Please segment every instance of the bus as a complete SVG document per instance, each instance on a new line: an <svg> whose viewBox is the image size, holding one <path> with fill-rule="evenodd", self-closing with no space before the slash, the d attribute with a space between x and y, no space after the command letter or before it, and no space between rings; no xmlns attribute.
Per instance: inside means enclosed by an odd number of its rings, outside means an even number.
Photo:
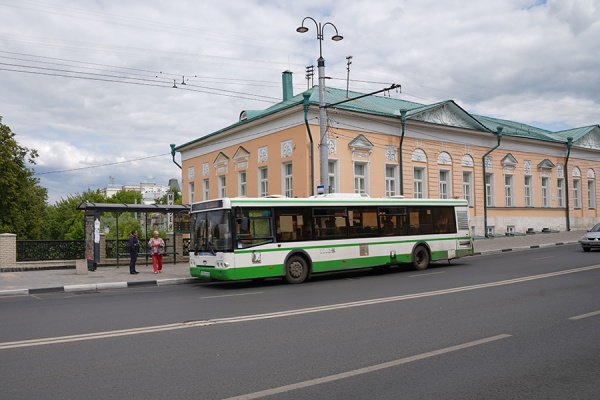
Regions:
<svg viewBox="0 0 600 400"><path fill-rule="evenodd" d="M262 197L258 198L223 198L198 202L191 205L192 228L189 259L191 276L213 280L260 280L273 277L282 277L289 283L302 283L313 274L371 267L384 268L409 262L417 270L425 270L432 261L450 260L473 254L473 243L469 228L469 207L466 200L441 199L372 198L355 195L327 194L303 198Z"/></svg>

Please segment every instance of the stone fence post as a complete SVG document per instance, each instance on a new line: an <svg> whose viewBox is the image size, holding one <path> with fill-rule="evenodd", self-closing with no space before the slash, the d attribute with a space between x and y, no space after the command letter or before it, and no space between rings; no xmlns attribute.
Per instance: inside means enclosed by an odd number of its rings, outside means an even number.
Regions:
<svg viewBox="0 0 600 400"><path fill-rule="evenodd" d="M17 235L10 233L4 233L0 235L0 267L16 267L16 243Z"/></svg>

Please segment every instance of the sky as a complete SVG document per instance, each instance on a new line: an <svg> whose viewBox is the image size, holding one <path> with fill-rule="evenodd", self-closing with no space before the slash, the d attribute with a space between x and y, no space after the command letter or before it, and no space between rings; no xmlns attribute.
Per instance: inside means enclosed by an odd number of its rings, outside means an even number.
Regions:
<svg viewBox="0 0 600 400"><path fill-rule="evenodd" d="M0 0L0 115L22 145L40 153L33 168L41 186L48 188L48 204L91 189L105 188L108 184L135 185L148 181L167 186L170 178L181 180L181 171L170 155L170 144L181 145L237 122L241 111L264 109L282 100L281 73L287 70L293 71L294 96L309 88L304 72L319 56L316 22L323 25L322 53L326 61L327 86L368 93L399 83L401 90L389 93L393 97L424 104L453 100L468 112L525 123L554 131L600 124L600 0L361 0L329 1L239 0L235 1L79 0ZM303 34L296 32L305 17L304 25L310 30ZM329 40L337 31L343 41Z"/></svg>

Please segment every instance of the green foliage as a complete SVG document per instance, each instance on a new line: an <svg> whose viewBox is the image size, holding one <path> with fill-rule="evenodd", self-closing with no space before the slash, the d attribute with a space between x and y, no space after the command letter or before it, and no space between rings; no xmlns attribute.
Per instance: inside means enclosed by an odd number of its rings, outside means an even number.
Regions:
<svg viewBox="0 0 600 400"><path fill-rule="evenodd" d="M127 190L121 190L116 193L109 199L105 202L119 204L142 204L143 201L143 197L141 193Z"/></svg>
<svg viewBox="0 0 600 400"><path fill-rule="evenodd" d="M142 232L141 224L139 220L141 214L138 214L138 219L135 219L135 214L127 212L125 213L119 213L118 220L118 231L119 239L129 238L132 229L137 229L141 236ZM106 239L108 240L116 238L117 232L117 221L115 213L105 213L101 219L101 232L106 232L106 228L108 228L108 233L106 233Z"/></svg>
<svg viewBox="0 0 600 400"><path fill-rule="evenodd" d="M46 224L44 239L53 240L71 240L84 239L85 235L84 230L84 217L85 211L76 209L80 204L84 202L103 203L107 202L98 188L96 191L89 189L81 194L69 195L66 199L62 198L53 205L48 206L48 216Z"/></svg>
<svg viewBox="0 0 600 400"><path fill-rule="evenodd" d="M174 200L173 204L180 205L182 204L182 197L180 192L174 192ZM164 205L168 204L168 194L165 194L156 200L156 204L160 204Z"/></svg>
<svg viewBox="0 0 600 400"><path fill-rule="evenodd" d="M34 171L27 166L31 164L35 164L35 160L38 156L37 151L20 146L15 139L15 135L8 126L2 124L2 118L0 115L0 233L15 233L19 239L40 239L42 234L43 226L46 216L47 190L39 185L39 179L33 176Z"/></svg>

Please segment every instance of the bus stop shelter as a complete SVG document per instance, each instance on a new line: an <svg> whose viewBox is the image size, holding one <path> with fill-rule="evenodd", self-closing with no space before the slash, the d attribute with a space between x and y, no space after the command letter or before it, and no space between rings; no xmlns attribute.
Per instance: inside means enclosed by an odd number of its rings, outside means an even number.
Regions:
<svg viewBox="0 0 600 400"><path fill-rule="evenodd" d="M88 264L88 269L95 270L96 266L100 259L100 215L103 213L114 213L116 220L116 233L115 244L117 263L118 267L120 257L118 244L119 236L119 225L118 221L120 213L143 213L145 221L145 230L144 234L146 243L149 239L148 234L148 214L172 214L174 215L189 214L190 208L188 205L134 204L123 204L101 203L83 202L76 209L85 211L85 253ZM173 241L172 251L175 265L177 261L177 247L176 240ZM143 253L139 253L147 256L149 254Z"/></svg>

